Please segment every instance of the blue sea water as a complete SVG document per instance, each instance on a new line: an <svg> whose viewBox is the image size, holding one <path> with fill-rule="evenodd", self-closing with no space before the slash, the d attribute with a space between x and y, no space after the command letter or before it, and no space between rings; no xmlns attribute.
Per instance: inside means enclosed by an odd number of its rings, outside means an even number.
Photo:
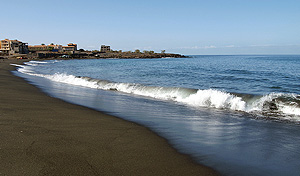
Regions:
<svg viewBox="0 0 300 176"><path fill-rule="evenodd" d="M191 56L191 58L134 59L98 59L74 60L30 61L25 66L17 65L19 70L15 74L25 78L31 83L37 86L50 95L66 101L99 110L146 126L168 140L178 151L190 155L198 162L212 167L225 175L300 175L300 71L300 56L295 55L281 56Z"/></svg>

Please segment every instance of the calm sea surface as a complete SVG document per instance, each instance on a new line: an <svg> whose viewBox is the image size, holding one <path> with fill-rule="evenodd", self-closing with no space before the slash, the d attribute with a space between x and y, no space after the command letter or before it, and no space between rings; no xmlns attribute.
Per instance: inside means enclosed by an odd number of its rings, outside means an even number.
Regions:
<svg viewBox="0 0 300 176"><path fill-rule="evenodd" d="M285 56L191 56L191 58L135 59L91 59L87 60L31 61L24 66L18 65L18 71L13 72L17 75L25 78L31 83L37 86L50 95L69 102L93 108L148 127L169 141L178 151L190 155L198 162L214 168L225 175L300 175L300 56L293 55Z"/></svg>

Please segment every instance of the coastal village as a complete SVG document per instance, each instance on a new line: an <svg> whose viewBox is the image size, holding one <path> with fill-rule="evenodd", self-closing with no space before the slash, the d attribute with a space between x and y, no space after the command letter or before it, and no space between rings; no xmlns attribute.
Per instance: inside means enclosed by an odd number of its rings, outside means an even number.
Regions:
<svg viewBox="0 0 300 176"><path fill-rule="evenodd" d="M186 57L179 54L166 53L164 49L160 53L156 53L153 51L140 51L138 48L134 51L126 51L124 52L121 50L116 51L112 50L110 46L104 45L100 46L99 50L87 51L89 50L79 49L77 48L77 44L73 43L69 43L65 46L58 44L53 43L46 45L47 44L35 45L27 45L29 44L18 40L13 40L5 39L0 41L0 59L35 59L58 58L152 58L175 57L175 58L182 57Z"/></svg>

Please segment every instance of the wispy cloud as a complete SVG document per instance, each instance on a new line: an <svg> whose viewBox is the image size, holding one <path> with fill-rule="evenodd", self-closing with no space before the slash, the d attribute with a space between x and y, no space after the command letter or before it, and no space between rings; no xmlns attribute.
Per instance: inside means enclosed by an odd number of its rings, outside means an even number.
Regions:
<svg viewBox="0 0 300 176"><path fill-rule="evenodd" d="M185 47L181 47L177 49L195 49L193 50L200 49L209 49L224 48L240 48L240 46L233 45L219 46L212 45L209 45L205 46L199 46Z"/></svg>
<svg viewBox="0 0 300 176"><path fill-rule="evenodd" d="M212 45L208 46L204 46L204 49L209 49L218 48L216 46Z"/></svg>
<svg viewBox="0 0 300 176"><path fill-rule="evenodd" d="M241 46L234 45L218 46L213 45L201 46L191 46L179 47L175 49L189 49L193 50L202 49L214 49L218 48L216 49L227 48L240 48L257 47L289 47L293 46L295 47L299 46L300 48L300 44L292 44L282 45L266 44L255 44L251 45L247 45Z"/></svg>
<svg viewBox="0 0 300 176"><path fill-rule="evenodd" d="M282 45L268 44L252 44L254 45L249 45L249 47L289 47L293 46L296 47L300 47L300 44L288 44Z"/></svg>
<svg viewBox="0 0 300 176"><path fill-rule="evenodd" d="M277 45L267 44L255 44L253 45L248 45L251 47L270 47L275 46Z"/></svg>
<svg viewBox="0 0 300 176"><path fill-rule="evenodd" d="M185 52L186 53L192 54L199 54L197 53L206 54L267 54L283 54L287 53L298 54L300 50L300 44L287 44L283 45L267 44L259 44L239 45L230 44L226 45L216 45L196 46L186 46L174 48L170 48L166 50Z"/></svg>
<svg viewBox="0 0 300 176"><path fill-rule="evenodd" d="M239 46L232 45L228 45L224 47L227 48L235 48Z"/></svg>

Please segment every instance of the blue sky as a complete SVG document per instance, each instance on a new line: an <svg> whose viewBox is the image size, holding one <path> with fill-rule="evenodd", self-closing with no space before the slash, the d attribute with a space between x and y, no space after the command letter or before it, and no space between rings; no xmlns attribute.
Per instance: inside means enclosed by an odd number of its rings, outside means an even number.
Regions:
<svg viewBox="0 0 300 176"><path fill-rule="evenodd" d="M45 44L54 43L65 45L70 42L78 43L78 47L90 50L99 49L101 44L111 45L112 49L125 51L138 49L143 50L153 50L158 52L163 51L185 54L300 54L300 0L187 0L183 1L175 0L170 1L164 0L145 0L141 1L133 0L109 0L105 1L99 0L54 0L50 1L36 0L15 0L11 1L0 0L1 14L8 14L1 19L0 30L0 39L9 38L27 42L31 45L45 43Z"/></svg>

